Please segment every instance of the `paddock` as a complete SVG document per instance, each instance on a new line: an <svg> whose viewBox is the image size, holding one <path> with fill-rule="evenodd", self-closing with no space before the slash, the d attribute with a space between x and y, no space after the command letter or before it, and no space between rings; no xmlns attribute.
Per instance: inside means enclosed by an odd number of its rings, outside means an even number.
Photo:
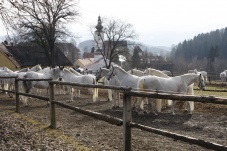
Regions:
<svg viewBox="0 0 227 151"><path fill-rule="evenodd" d="M199 140L203 140L216 143L227 146L226 137L227 139L226 129L227 125L226 112L227 106L207 103L201 103L197 102L195 105L195 112L191 115L184 114L182 110L176 110L176 115L172 117L167 109L157 116L155 116L151 113L145 114L139 111L132 111L132 122L141 124L146 126L164 130L171 132L196 138ZM123 139L122 128L81 114L58 106L56 106L56 116L57 128L61 130L66 134L72 136L73 138L90 147L93 146L94 150L123 150ZM135 150L208 150L207 148L183 142L184 141L176 141L176 139L170 138L140 130L141 129L132 128L132 149ZM111 109L112 105L112 102L107 102L103 92L97 102L93 103L85 95L71 103L66 102L67 95L56 95L55 98L60 102L65 103L71 106L77 106L84 109L94 111L112 116L117 118L122 119L123 115L123 108L115 109ZM31 100L31 106L27 107L20 107L20 113L33 118L50 125L50 110L46 103L47 102ZM15 111L15 101L12 100L10 109ZM10 104L3 101L0 102L6 105Z"/></svg>

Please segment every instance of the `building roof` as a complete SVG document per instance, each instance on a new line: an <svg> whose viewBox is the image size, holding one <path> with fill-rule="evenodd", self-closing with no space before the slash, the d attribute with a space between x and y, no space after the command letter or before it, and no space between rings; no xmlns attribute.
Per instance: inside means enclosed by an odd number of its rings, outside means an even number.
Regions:
<svg viewBox="0 0 227 151"><path fill-rule="evenodd" d="M22 45L18 45L20 46L7 46L7 50L13 55L14 59L16 59L21 65L21 67L26 67L33 66L39 64L42 66L49 66L50 64L46 55L44 49L39 46L33 45L26 45L28 46ZM56 49L55 58L56 65L61 66L73 66L73 65L69 60L63 53L63 52L58 49Z"/></svg>
<svg viewBox="0 0 227 151"><path fill-rule="evenodd" d="M80 63L80 64L84 65L82 67L86 66L95 60L93 59L95 58L86 58L84 59L78 59L76 62L77 66L79 61Z"/></svg>
<svg viewBox="0 0 227 151"><path fill-rule="evenodd" d="M18 63L10 52L8 52L6 45L4 43L0 43L0 52L4 54L10 61L11 62L15 65L16 68L20 68L20 64Z"/></svg>

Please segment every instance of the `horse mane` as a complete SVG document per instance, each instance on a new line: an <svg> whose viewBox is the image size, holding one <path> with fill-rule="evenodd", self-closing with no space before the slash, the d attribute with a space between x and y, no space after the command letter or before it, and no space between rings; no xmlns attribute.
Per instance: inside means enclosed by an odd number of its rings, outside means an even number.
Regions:
<svg viewBox="0 0 227 151"><path fill-rule="evenodd" d="M129 73L119 66L115 65L112 67L117 68L121 71L125 73L129 74Z"/></svg>
<svg viewBox="0 0 227 151"><path fill-rule="evenodd" d="M151 75L153 75L161 77L166 77L164 78L170 77L161 71L153 68L148 68L144 71L148 71L148 76L151 72Z"/></svg>
<svg viewBox="0 0 227 151"><path fill-rule="evenodd" d="M41 70L42 70L42 66L41 68L40 64L38 64L34 66L31 68L27 70L30 71L34 69L39 68Z"/></svg>
<svg viewBox="0 0 227 151"><path fill-rule="evenodd" d="M75 74L73 73L69 70L69 69L65 68L62 70L69 74Z"/></svg>
<svg viewBox="0 0 227 151"><path fill-rule="evenodd" d="M28 68L24 68L18 71L19 72L26 72L30 69Z"/></svg>
<svg viewBox="0 0 227 151"><path fill-rule="evenodd" d="M70 67L68 70L73 73L77 75L82 75L80 73L76 71L72 68Z"/></svg>
<svg viewBox="0 0 227 151"><path fill-rule="evenodd" d="M6 67L4 67L4 71L9 72L13 72L13 71Z"/></svg>

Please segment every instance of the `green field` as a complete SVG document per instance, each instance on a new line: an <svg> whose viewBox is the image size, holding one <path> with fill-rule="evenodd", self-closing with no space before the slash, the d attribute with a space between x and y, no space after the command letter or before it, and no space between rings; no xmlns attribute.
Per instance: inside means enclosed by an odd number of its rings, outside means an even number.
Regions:
<svg viewBox="0 0 227 151"><path fill-rule="evenodd" d="M194 87L196 90L194 91L195 95L208 96L222 97L227 98L227 87L223 87L217 86L219 87L215 86L206 86L206 90L204 91L197 90L197 88L198 87ZM225 91L226 92L221 92L221 91Z"/></svg>

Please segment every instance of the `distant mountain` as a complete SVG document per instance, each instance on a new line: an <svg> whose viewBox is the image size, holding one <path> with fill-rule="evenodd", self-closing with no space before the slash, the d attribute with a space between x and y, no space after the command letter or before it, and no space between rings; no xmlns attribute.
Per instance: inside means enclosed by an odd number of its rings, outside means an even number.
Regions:
<svg viewBox="0 0 227 151"><path fill-rule="evenodd" d="M94 40L87 40L85 41L84 41L80 43L79 43L78 47L80 50L80 51L82 55L85 51L90 52L92 48L94 45Z"/></svg>
<svg viewBox="0 0 227 151"><path fill-rule="evenodd" d="M170 52L171 48L170 47L162 46L152 46L144 45L140 48L144 51L147 50L147 51L152 53L156 55L164 55Z"/></svg>
<svg viewBox="0 0 227 151"><path fill-rule="evenodd" d="M152 46L139 43L132 42L128 42L129 46L128 45L129 51L132 55L133 54L133 50L135 45L139 45L142 51L145 51L153 53L155 55L164 55L170 52L171 50L171 48L170 47L162 46Z"/></svg>
<svg viewBox="0 0 227 151"><path fill-rule="evenodd" d="M155 55L164 55L170 52L171 48L170 47L162 46L152 46L141 44L137 44L134 42L130 42L129 40L128 44L128 48L130 53L133 54L133 50L135 45L139 45L140 47L143 51L147 51L153 53ZM81 54L85 53L83 52L85 51L90 52L92 48L94 45L94 40L88 40L84 41L80 43L79 43L78 47L80 50Z"/></svg>
<svg viewBox="0 0 227 151"><path fill-rule="evenodd" d="M6 40L6 36L0 36L0 42L2 42Z"/></svg>

